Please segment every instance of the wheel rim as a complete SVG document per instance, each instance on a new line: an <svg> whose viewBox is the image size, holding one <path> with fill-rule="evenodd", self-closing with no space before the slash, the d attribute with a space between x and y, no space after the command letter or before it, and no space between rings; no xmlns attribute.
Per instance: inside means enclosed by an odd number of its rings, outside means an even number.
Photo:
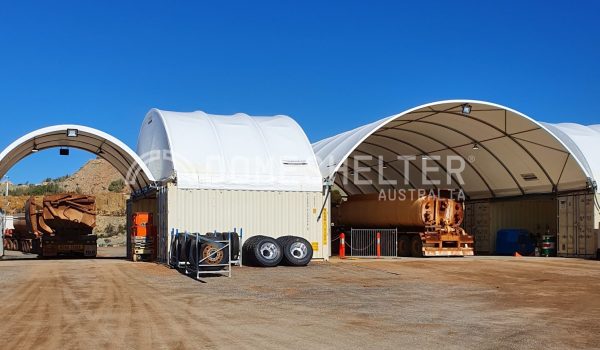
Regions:
<svg viewBox="0 0 600 350"><path fill-rule="evenodd" d="M279 254L279 249L276 244L269 242L260 245L260 254L264 259L271 260L275 260Z"/></svg>
<svg viewBox="0 0 600 350"><path fill-rule="evenodd" d="M308 250L305 244L300 242L294 242L294 243L290 245L289 251L292 256L298 259L304 259L308 254Z"/></svg>
<svg viewBox="0 0 600 350"><path fill-rule="evenodd" d="M206 258L205 262L209 264L215 264L220 263L223 258L223 251L211 246L204 249L203 256L203 258Z"/></svg>

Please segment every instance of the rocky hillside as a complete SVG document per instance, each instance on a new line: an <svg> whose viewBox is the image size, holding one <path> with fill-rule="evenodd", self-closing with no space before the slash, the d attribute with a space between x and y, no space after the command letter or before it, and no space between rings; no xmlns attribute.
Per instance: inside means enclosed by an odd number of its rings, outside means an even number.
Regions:
<svg viewBox="0 0 600 350"><path fill-rule="evenodd" d="M104 159L93 159L88 162L74 174L59 182L59 186L66 192L74 192L93 195L106 192L129 193L129 187L125 185L125 181L119 172Z"/></svg>

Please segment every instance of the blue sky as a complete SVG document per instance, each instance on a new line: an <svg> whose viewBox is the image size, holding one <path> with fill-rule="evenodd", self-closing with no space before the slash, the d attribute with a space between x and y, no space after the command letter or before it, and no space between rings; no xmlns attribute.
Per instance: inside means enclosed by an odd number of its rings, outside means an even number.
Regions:
<svg viewBox="0 0 600 350"><path fill-rule="evenodd" d="M302 125L312 142L426 102L452 98L482 99L502 104L547 122L571 121L586 124L600 123L600 31L600 1L409 1L238 1L81 1L3 2L0 14L0 99L4 129L0 141L0 149L27 132L45 126L62 123L86 124L114 135L135 149L140 122L150 107L181 111L202 110L220 115L241 112L258 115L289 114ZM92 156L78 151L70 157L60 157L55 149L27 157L8 173L15 182L32 182L73 172Z"/></svg>

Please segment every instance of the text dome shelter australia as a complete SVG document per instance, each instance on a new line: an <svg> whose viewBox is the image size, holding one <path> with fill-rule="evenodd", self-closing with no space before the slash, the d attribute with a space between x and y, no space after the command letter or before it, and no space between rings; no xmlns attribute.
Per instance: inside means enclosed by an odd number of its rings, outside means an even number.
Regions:
<svg viewBox="0 0 600 350"><path fill-rule="evenodd" d="M522 226L533 232L540 231L563 234L564 255L592 255L597 245L598 214L597 195L597 180L600 176L600 156L597 151L600 145L600 126L585 126L574 124L554 124L539 122L515 110L493 103L471 100L448 100L422 105L320 141L313 144L322 176L348 196L372 193L392 193L419 189L431 191L451 189L464 194L467 204L467 215L480 218L481 226L473 229L481 233L479 251L493 252L496 229ZM569 233L558 226L565 225L574 227L573 218L558 219L561 203L568 206L567 197L575 195L589 196L590 208L585 209L589 221L583 233ZM544 214L535 209L542 203L551 210ZM579 242L565 242L568 233L574 241L580 236ZM459 168L453 161L458 159L463 161ZM480 213L472 212L474 207L481 208Z"/></svg>

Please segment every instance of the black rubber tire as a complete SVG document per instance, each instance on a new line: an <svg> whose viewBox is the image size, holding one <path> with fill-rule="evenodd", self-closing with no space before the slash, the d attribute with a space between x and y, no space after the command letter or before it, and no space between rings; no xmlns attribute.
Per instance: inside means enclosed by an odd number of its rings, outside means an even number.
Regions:
<svg viewBox="0 0 600 350"><path fill-rule="evenodd" d="M257 240L258 240L267 236L258 235L248 238L244 243L242 247L242 264L250 266L261 266L256 260L254 251Z"/></svg>
<svg viewBox="0 0 600 350"><path fill-rule="evenodd" d="M228 249L224 249L217 252L216 251L225 245L221 243L203 243L199 246L200 250L199 255L200 261L208 256L210 258L201 262L201 269L211 271L221 270L225 268L224 266L213 266L211 265L223 264L227 264L229 261L228 253ZM212 260L210 257L211 256L215 257Z"/></svg>
<svg viewBox="0 0 600 350"><path fill-rule="evenodd" d="M232 260L236 260L239 258L240 250L240 239L239 234L235 232L231 232L231 252ZM205 237L216 240L221 240L225 241L229 239L229 232L217 233L213 232L209 232L204 235Z"/></svg>
<svg viewBox="0 0 600 350"><path fill-rule="evenodd" d="M179 261L188 263L189 261L190 252L192 239L192 236L183 236L180 252L180 257Z"/></svg>
<svg viewBox="0 0 600 350"><path fill-rule="evenodd" d="M414 235L411 239L410 249L412 257L421 257L423 256L422 251L422 243L421 239L419 235Z"/></svg>
<svg viewBox="0 0 600 350"><path fill-rule="evenodd" d="M283 252L281 247L277 240L273 238L264 236L255 236L247 240L244 245L244 256L243 254L244 263L252 266L271 267L277 266L283 258Z"/></svg>
<svg viewBox="0 0 600 350"><path fill-rule="evenodd" d="M409 257L412 255L411 252L411 238L408 236L404 235L400 235L398 239L398 252L397 252L399 257Z"/></svg>
<svg viewBox="0 0 600 350"><path fill-rule="evenodd" d="M226 240L231 239L231 256L232 260L236 260L239 258L240 250L240 238L238 233L234 232L225 232L227 233L223 233L223 240ZM230 237L229 239L229 235L230 233Z"/></svg>
<svg viewBox="0 0 600 350"><path fill-rule="evenodd" d="M173 266L176 262L179 252L178 247L179 249L178 241L174 236L170 247L171 251L171 255L170 258L169 265Z"/></svg>
<svg viewBox="0 0 600 350"><path fill-rule="evenodd" d="M313 254L313 249L311 244L305 238L294 236L284 236L277 239L278 243L282 246L283 256L281 263L282 265L291 266L306 266L312 260Z"/></svg>

